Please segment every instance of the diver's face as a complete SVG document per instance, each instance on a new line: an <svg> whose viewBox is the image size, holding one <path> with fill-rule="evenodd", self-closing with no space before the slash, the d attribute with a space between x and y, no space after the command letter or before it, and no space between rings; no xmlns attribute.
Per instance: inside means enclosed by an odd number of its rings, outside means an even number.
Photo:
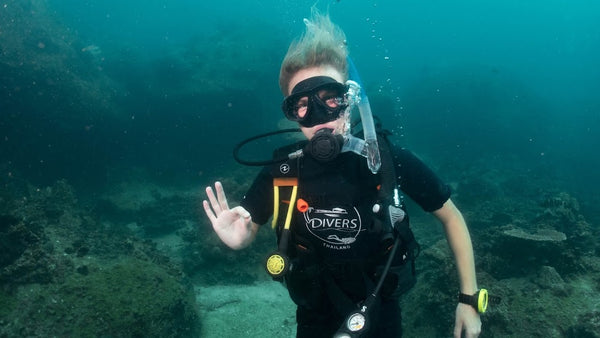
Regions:
<svg viewBox="0 0 600 338"><path fill-rule="evenodd" d="M302 69L295 73L290 80L288 88L290 92L286 94L291 95L291 90L300 82L309 78L317 76L327 76L332 78L341 83L346 82L341 73L331 66L320 66L318 67L313 67ZM311 139L317 131L324 128L333 129L335 133L342 133L344 127L345 119L341 117L338 119L328 122L310 127L305 127L300 124L300 128L307 139ZM327 92L322 94L327 95Z"/></svg>

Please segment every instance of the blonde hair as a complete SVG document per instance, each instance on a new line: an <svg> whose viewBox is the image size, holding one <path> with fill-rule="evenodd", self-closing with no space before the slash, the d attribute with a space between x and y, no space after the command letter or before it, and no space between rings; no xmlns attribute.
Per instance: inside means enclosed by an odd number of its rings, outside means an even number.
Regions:
<svg viewBox="0 0 600 338"><path fill-rule="evenodd" d="M279 83L281 91L286 96L289 92L289 82L295 73L304 68L324 66L330 66L340 72L345 79L348 77L348 69L347 60L348 50L346 44L346 38L344 32L336 25L331 21L328 14L322 15L314 6L311 11L311 20L304 19L305 26L305 31L299 39L292 42L285 56L281 66L279 78Z"/></svg>

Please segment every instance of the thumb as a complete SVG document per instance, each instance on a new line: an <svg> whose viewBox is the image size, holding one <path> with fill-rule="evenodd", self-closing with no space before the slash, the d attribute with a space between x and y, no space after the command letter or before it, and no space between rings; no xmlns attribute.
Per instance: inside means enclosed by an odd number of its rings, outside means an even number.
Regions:
<svg viewBox="0 0 600 338"><path fill-rule="evenodd" d="M232 207L231 211L237 214L241 217L247 219L251 218L251 216L249 212L244 208L242 206L238 206L233 208Z"/></svg>

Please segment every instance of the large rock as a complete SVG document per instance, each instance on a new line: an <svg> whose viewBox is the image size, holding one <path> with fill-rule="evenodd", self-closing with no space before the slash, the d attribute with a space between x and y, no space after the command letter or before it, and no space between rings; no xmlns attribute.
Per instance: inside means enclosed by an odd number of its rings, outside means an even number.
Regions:
<svg viewBox="0 0 600 338"><path fill-rule="evenodd" d="M0 336L11 336L15 335L28 336L91 337L95 336L114 337L193 337L198 334L199 322L193 293L190 288L183 286L174 276L155 264L135 258L127 258L107 267L99 265L70 276L61 284L51 284L44 287L37 285L30 285L19 289L13 300L5 294L3 323L0 327Z"/></svg>

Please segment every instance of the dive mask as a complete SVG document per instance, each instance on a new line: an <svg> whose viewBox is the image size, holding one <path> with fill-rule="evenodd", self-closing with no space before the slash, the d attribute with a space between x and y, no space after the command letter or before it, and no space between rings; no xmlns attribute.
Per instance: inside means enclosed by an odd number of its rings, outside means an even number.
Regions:
<svg viewBox="0 0 600 338"><path fill-rule="evenodd" d="M330 77L324 76L316 76L304 80L298 83L292 90L291 94L285 98L282 104L282 109L287 119L297 122L304 127L312 127L316 125L325 123L338 119L349 105L346 95L348 90L347 86Z"/></svg>

